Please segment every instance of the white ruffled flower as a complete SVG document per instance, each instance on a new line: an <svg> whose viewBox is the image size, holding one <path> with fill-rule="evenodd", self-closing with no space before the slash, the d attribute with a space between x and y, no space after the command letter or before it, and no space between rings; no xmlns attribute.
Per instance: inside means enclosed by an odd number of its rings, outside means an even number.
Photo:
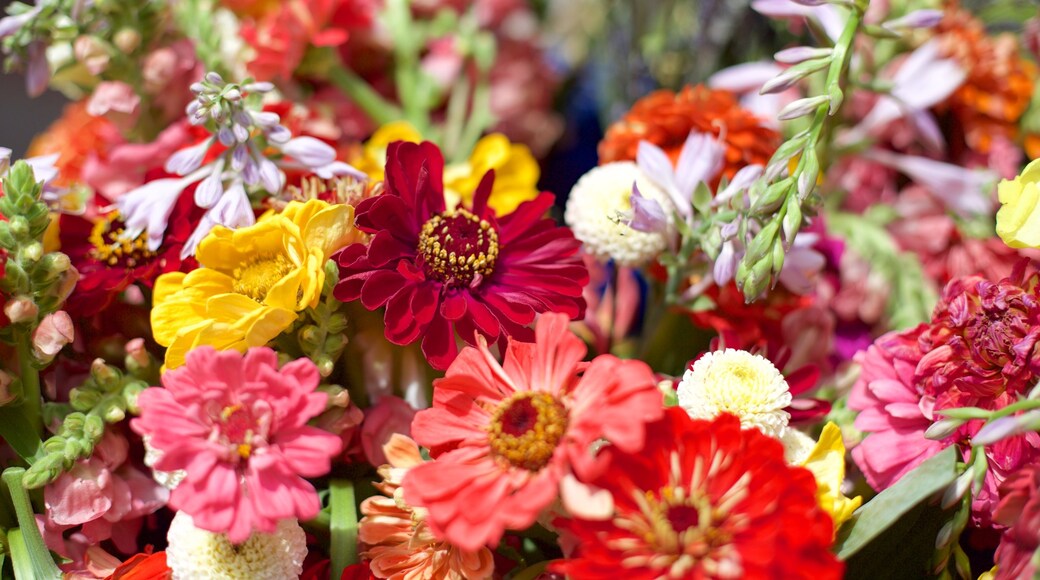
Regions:
<svg viewBox="0 0 1040 580"><path fill-rule="evenodd" d="M637 184L640 193L643 197L657 201L663 208L671 207L667 194L649 180L634 162L613 162L594 168L583 176L570 192L565 213L565 220L582 243L586 252L601 261L612 259L622 266L641 266L652 260L666 248L667 240L664 234L635 231L625 222L632 209L631 200L633 184Z"/></svg>
<svg viewBox="0 0 1040 580"><path fill-rule="evenodd" d="M304 531L294 519L281 520L274 534L255 533L244 543L234 546L224 534L216 534L195 527L191 517L183 511L177 513L170 526L168 534L167 563L172 572L172 580L285 580L298 578L302 573L304 560L307 554L306 539Z"/></svg>
<svg viewBox="0 0 1040 580"><path fill-rule="evenodd" d="M794 428L790 428L785 431L780 440L784 447L785 459L789 465L803 465L809 457L815 447L817 442L813 438L799 430Z"/></svg>
<svg viewBox="0 0 1040 580"><path fill-rule="evenodd" d="M763 357L741 350L727 349L708 353L695 362L692 369L687 370L677 389L679 404L694 419L711 419L723 413L729 413L738 416L744 428L757 428L765 434L779 438L784 435L790 416L784 409L791 403L792 397L785 379L772 363Z"/></svg>

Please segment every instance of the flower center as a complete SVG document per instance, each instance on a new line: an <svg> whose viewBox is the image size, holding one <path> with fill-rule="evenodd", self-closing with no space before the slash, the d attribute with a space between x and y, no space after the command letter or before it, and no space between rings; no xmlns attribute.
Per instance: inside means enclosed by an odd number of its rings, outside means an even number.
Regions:
<svg viewBox="0 0 1040 580"><path fill-rule="evenodd" d="M245 295L258 302L262 302L271 288L293 269L294 265L289 259L282 255L258 258L237 269L233 272L234 281L233 290L237 293Z"/></svg>
<svg viewBox="0 0 1040 580"><path fill-rule="evenodd" d="M427 275L448 285L455 286L478 285L482 279L492 273L499 253L498 233L487 220L481 219L466 209L460 208L432 216L423 226L419 237L418 250L422 257Z"/></svg>
<svg viewBox="0 0 1040 580"><path fill-rule="evenodd" d="M242 459L248 459L252 452L255 422L249 412L241 405L236 404L224 408L221 412L222 427L221 432L226 444Z"/></svg>
<svg viewBox="0 0 1040 580"><path fill-rule="evenodd" d="M90 257L98 261L113 267L121 264L126 267L133 268L147 260L153 258L156 254L148 249L146 239L146 234L143 232L133 239L129 239L125 234L125 226L118 212L112 212L100 218L94 225L88 240L92 246L89 253Z"/></svg>
<svg viewBox="0 0 1040 580"><path fill-rule="evenodd" d="M548 463L567 428L568 420L566 408L551 394L527 391L517 393L500 404L494 411L489 427L489 438L492 454L505 460L511 465L533 471L538 471Z"/></svg>

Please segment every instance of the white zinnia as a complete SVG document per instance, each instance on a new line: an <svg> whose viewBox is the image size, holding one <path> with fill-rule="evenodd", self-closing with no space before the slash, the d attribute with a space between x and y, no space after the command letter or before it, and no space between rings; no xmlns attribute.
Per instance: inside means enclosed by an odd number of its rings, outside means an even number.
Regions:
<svg viewBox="0 0 1040 580"><path fill-rule="evenodd" d="M694 419L711 419L723 413L736 414L744 428L756 428L768 435L779 438L785 433L790 416L784 409L792 400L788 385L782 375L771 362L763 357L742 350L727 349L708 353L695 362L692 369L687 370L677 389L679 404Z"/></svg>
<svg viewBox="0 0 1040 580"><path fill-rule="evenodd" d="M281 520L274 534L255 533L245 542L237 546L232 544L225 534L216 534L195 527L190 516L182 511L175 515L168 532L167 563L172 572L172 580L285 580L298 578L303 573L303 563L307 553L305 532L294 519Z"/></svg>
<svg viewBox="0 0 1040 580"><path fill-rule="evenodd" d="M612 258L621 266L641 266L652 260L666 248L667 240L663 233L647 233L634 230L626 224L624 216L631 212L632 185L636 183L642 196L658 202L663 209L671 207L667 194L651 182L635 163L626 161L609 163L595 168L582 176L569 194L565 214L565 220L577 238L583 243L585 251L602 262Z"/></svg>

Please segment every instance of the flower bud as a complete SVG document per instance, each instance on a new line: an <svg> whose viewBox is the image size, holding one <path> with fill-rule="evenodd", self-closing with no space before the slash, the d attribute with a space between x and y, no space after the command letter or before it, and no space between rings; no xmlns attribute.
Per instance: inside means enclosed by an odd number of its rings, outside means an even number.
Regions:
<svg viewBox="0 0 1040 580"><path fill-rule="evenodd" d="M90 371L91 375L99 385L103 387L107 390L114 386L121 378L121 374L117 370L106 364L103 359L97 358L92 362Z"/></svg>
<svg viewBox="0 0 1040 580"><path fill-rule="evenodd" d="M25 296L17 296L8 300L4 307L4 313L10 321L14 324L24 323L34 321L38 315L39 311L38 307L31 297Z"/></svg>
<svg viewBox="0 0 1040 580"><path fill-rule="evenodd" d="M123 28L114 35L113 42L120 51L125 54L129 54L133 52L140 46L141 40L141 34L137 31L131 28Z"/></svg>
<svg viewBox="0 0 1040 580"><path fill-rule="evenodd" d="M110 54L104 42L97 37L89 35L84 35L77 37L73 44L73 53L77 61L84 65L91 75L99 75L107 69L110 61Z"/></svg>
<svg viewBox="0 0 1040 580"><path fill-rule="evenodd" d="M71 406L76 410L86 412L92 409L101 401L102 395L96 389L82 388L72 389L69 397Z"/></svg>
<svg viewBox="0 0 1040 580"><path fill-rule="evenodd" d="M65 311L59 311L48 315L42 320L37 328L33 331L32 338L33 353L36 359L44 363L49 362L68 344L74 340L74 327L71 319Z"/></svg>

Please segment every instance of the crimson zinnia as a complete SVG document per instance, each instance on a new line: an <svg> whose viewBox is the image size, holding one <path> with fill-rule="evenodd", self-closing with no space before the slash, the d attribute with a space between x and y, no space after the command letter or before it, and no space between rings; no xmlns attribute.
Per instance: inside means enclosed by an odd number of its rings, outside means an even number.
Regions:
<svg viewBox="0 0 1040 580"><path fill-rule="evenodd" d="M577 548L572 557L551 565L550 570L575 578L645 580L664 578L840 578L844 567L830 551L833 522L815 501L816 484L811 471L786 465L782 444L754 429L742 430L738 418L727 413L712 421L690 419L681 408L669 408L661 421L648 425L646 447L635 453L623 452L609 446L602 451L609 456L609 468L590 483L611 493L613 510L602 519L556 519L555 526L572 537Z"/></svg>
<svg viewBox="0 0 1040 580"><path fill-rule="evenodd" d="M472 207L447 208L443 188L444 159L439 149L429 141L420 144L397 142L388 147L384 194L360 202L356 209L356 228L373 235L367 244L356 243L344 249L338 256L341 278L334 295L344 302L360 298L363 307L373 311L385 305L385 335L391 342L404 346L422 338L422 351L432 366L444 370L458 355L454 332L473 345L476 332L492 342L510 336L529 341L533 336L528 326L540 312L560 312L572 319L584 316L585 303L581 293L590 276L577 253L580 245L568 229L543 216L553 204L554 196L546 192L499 218L487 204L495 175L489 170L475 192Z"/></svg>

